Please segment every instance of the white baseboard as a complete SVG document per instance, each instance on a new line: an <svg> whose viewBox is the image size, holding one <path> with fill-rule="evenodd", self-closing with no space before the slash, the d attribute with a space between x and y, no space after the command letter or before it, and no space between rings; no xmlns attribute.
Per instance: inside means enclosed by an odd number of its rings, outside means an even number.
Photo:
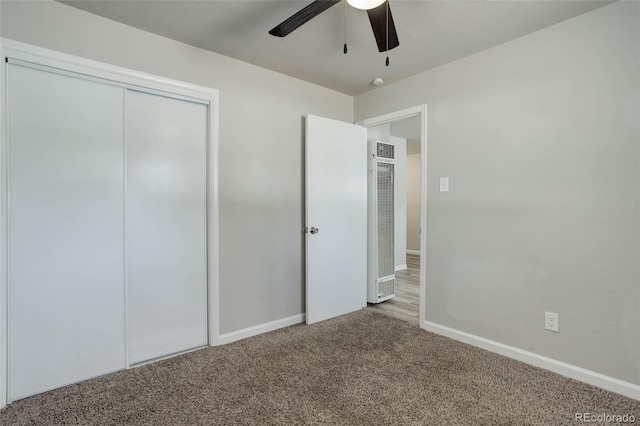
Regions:
<svg viewBox="0 0 640 426"><path fill-rule="evenodd" d="M412 250L406 250L406 254L415 255L420 255L420 251Z"/></svg>
<svg viewBox="0 0 640 426"><path fill-rule="evenodd" d="M408 268L407 264L402 264L404 265L399 265L395 266L395 269L393 270L397 271L406 270Z"/></svg>
<svg viewBox="0 0 640 426"><path fill-rule="evenodd" d="M640 401L640 385L627 382L570 364L497 342L478 336L434 323L426 321L423 324L423 328L428 331L502 355L557 373L563 376L587 383Z"/></svg>
<svg viewBox="0 0 640 426"><path fill-rule="evenodd" d="M299 314L293 316L277 320L236 331L220 335L217 342L217 345L222 345L253 336L272 331L292 325L301 323L305 321L305 314Z"/></svg>

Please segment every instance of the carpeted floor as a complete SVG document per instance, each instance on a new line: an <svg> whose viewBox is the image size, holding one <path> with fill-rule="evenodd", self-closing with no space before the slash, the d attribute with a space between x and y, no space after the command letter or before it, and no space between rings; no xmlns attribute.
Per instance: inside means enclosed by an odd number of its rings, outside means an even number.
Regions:
<svg viewBox="0 0 640 426"><path fill-rule="evenodd" d="M0 412L0 425L53 425L66 424L101 425L217 425L238 424L255 425L280 424L421 425L530 424L545 425L574 424L574 413L632 414L640 424L640 402L612 393L467 345L423 331L411 324L366 309L359 312L310 326L297 325L223 346L204 349L167 360L125 371L18 401Z"/></svg>

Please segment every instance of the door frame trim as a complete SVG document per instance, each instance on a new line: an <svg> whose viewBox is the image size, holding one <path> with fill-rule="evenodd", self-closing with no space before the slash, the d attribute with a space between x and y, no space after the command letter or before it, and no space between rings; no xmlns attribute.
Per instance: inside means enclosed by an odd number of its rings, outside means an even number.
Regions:
<svg viewBox="0 0 640 426"><path fill-rule="evenodd" d="M357 121L355 124L368 128L401 120L414 117L420 117L421 127L420 137L421 155L421 204L420 223L421 227L420 242L420 284L419 307L419 323L421 328L425 328L426 308L426 272L427 214L427 108L427 104L420 105L365 119ZM366 297L365 295L364 305L366 306ZM366 295L366 283L364 291Z"/></svg>
<svg viewBox="0 0 640 426"><path fill-rule="evenodd" d="M207 167L207 236L207 333L209 346L220 344L219 316L219 181L218 173L219 131L219 90L158 76L55 51L7 39L0 39L0 53L4 63L0 68L0 120L1 124L0 139L0 222L0 409L10 402L8 389L9 379L8 277L8 226L7 185L8 179L7 148L8 137L7 133L6 62L8 58L56 69L63 73L71 73L112 83L119 86L134 87L150 92L171 97L186 98L208 104Z"/></svg>

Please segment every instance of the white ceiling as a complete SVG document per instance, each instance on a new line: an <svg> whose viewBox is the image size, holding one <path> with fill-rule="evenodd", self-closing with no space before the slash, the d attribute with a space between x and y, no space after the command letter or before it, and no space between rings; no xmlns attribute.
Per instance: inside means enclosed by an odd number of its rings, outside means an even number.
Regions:
<svg viewBox="0 0 640 426"><path fill-rule="evenodd" d="M500 1L462 0L390 0L391 7L401 46L390 52L390 67L385 66L385 55L378 52L366 13L349 7L347 13L349 54L341 52L344 41L344 5L337 4L284 38L269 36L269 30L305 6L311 1L229 0L125 0L57 0L64 3L122 23L295 77L351 95L356 95L375 88L370 84L374 77L383 77L387 84L503 43L605 5L612 1L586 0L506 0Z"/></svg>

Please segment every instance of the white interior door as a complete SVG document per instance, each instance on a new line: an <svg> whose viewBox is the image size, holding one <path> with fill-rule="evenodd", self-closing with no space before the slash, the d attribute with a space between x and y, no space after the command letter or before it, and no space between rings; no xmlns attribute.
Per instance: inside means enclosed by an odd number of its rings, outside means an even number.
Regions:
<svg viewBox="0 0 640 426"><path fill-rule="evenodd" d="M125 353L123 230L123 89L17 65L8 64L9 238L8 246L10 315L10 396L12 400L124 368Z"/></svg>
<svg viewBox="0 0 640 426"><path fill-rule="evenodd" d="M307 115L306 127L306 226L308 230L306 237L306 322L309 324L358 310L363 307L366 270L366 169L365 164L366 130L360 126L315 116Z"/></svg>
<svg viewBox="0 0 640 426"><path fill-rule="evenodd" d="M207 345L207 327L206 202L206 163L207 105L130 90L127 94L126 121L127 180L125 208L127 284L128 290L128 361L132 364Z"/></svg>

